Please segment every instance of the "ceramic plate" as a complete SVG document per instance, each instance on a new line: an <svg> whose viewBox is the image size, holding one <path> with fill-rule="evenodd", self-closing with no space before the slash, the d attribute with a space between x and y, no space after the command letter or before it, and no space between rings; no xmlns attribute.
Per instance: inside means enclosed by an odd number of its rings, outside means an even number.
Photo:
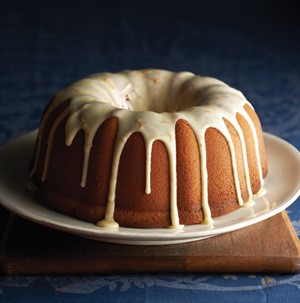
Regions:
<svg viewBox="0 0 300 303"><path fill-rule="evenodd" d="M213 226L201 224L186 226L181 230L165 229L138 229L121 227L117 230L111 230L100 228L93 224L78 220L53 211L36 202L25 188L28 176L28 164L33 152L37 132L33 131L24 135L9 143L0 150L0 203L12 212L34 222L69 233L96 240L122 244L145 245L154 245L172 244L203 239L242 228L256 223L266 219L284 210L296 200L300 192L300 154L295 148L285 141L270 134L264 133L269 167L269 172L265 184L266 194L262 197L255 199L254 206L244 207L227 215L215 218Z"/></svg>

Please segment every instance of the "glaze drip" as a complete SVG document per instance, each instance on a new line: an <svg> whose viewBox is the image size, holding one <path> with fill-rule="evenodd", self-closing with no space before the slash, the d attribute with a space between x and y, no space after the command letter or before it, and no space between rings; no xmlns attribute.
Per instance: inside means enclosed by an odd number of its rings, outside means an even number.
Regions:
<svg viewBox="0 0 300 303"><path fill-rule="evenodd" d="M113 158L107 205L104 219L97 223L100 227L117 227L118 223L114 219L116 189L120 158L124 147L129 137L136 132L142 134L145 143L146 157L145 171L146 175L145 193L151 194L151 155L153 142L159 140L164 143L169 158L170 168L170 206L171 228L180 228L177 200L176 149L175 126L177 121L183 119L189 123L197 139L201 157L201 178L202 206L204 217L204 223L213 223L208 198L208 177L206 165L206 156L205 133L208 128L216 128L227 140L230 152L236 192L238 202L241 206L251 201L253 196L247 159L245 139L237 118L237 114L243 115L250 127L253 135L261 185L263 185L263 177L257 137L255 127L245 109L245 105L251 106L242 93L230 87L217 79L197 76L188 72L175 73L162 70L143 70L141 71L124 71L116 74L108 73L103 73L92 75L71 85L57 93L45 115L40 127L37 147L37 156L41 151L41 139L48 116L61 104L68 101L69 104L52 126L49 137L42 177L42 181L46 181L54 134L62 122L66 121L65 131L66 145L70 146L79 130L83 130L85 138L83 166L80 186L85 188L87 179L90 154L96 132L105 120L111 117L118 117L118 127ZM234 146L230 133L226 125L225 120L229 122L235 129L241 142L246 184L249 197L248 201L243 201L241 193ZM36 170L38 155L31 173Z"/></svg>

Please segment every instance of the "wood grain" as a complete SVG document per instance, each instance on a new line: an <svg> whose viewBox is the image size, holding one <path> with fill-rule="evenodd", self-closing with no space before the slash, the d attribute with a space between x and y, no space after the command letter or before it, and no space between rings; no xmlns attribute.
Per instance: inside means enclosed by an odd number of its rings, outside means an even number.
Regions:
<svg viewBox="0 0 300 303"><path fill-rule="evenodd" d="M190 273L194 272L231 273L259 273L263 272L288 273L298 272L300 268L300 243L286 212L281 213L267 220L243 229L204 240L181 244L158 246L136 246L112 244L85 239L50 229L22 219L0 208L1 217L0 270L2 274L11 275L39 274L94 273L108 274L115 273L164 273L173 272Z"/></svg>

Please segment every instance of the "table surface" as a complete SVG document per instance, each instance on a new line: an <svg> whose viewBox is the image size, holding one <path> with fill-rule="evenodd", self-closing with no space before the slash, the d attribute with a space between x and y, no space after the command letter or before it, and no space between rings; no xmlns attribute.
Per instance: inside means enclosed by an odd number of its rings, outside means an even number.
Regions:
<svg viewBox="0 0 300 303"><path fill-rule="evenodd" d="M296 4L291 1L275 4L269 10L267 1L245 1L241 4L236 1L184 1L185 5L175 1L95 1L60 1L15 0L1 1L0 24L0 146L20 135L38 127L41 113L54 92L63 86L94 72L155 67L179 71L186 70L215 77L242 91L254 106L261 119L264 130L284 139L300 150L300 65L299 20L296 16ZM212 302L269 302L300 302L300 274L289 275L263 274L256 275L208 274L179 274L103 275L26 276L0 277L0 302L198 302L203 299ZM297 234L300 235L300 203L299 199L287 210Z"/></svg>

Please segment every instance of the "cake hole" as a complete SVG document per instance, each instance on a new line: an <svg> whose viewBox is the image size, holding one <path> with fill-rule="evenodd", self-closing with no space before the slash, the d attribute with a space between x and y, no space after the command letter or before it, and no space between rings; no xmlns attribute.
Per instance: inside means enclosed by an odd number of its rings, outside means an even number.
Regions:
<svg viewBox="0 0 300 303"><path fill-rule="evenodd" d="M196 100L200 98L196 96L196 92L190 80L192 79L190 76L179 80L174 78L175 77L173 73L165 71L151 70L144 70L146 71L141 71L136 74L130 74L129 81L126 73L122 75L111 74L108 76L109 80L101 82L103 90L110 93L105 96L109 96L105 102L111 103L118 108L127 109L133 111L151 111L159 113L167 112L171 113L184 110L192 106L196 105Z"/></svg>

